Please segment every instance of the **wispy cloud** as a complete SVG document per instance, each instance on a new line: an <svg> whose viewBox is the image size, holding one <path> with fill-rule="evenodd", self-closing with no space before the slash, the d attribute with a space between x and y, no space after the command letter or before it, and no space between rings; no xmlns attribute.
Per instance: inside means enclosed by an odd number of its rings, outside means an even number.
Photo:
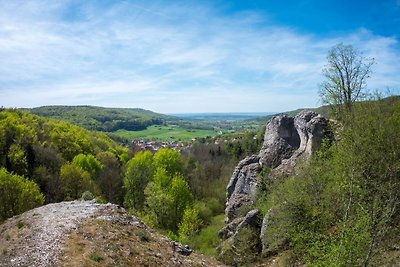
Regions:
<svg viewBox="0 0 400 267"><path fill-rule="evenodd" d="M324 65L327 51L338 42L351 43L369 56L376 58L375 72L369 84L374 88L400 87L400 56L398 40L393 37L377 36L365 29L344 36L324 38L315 35L300 33L287 27L272 24L263 16L254 12L225 16L215 7L198 5L180 5L124 1L100 6L96 1L66 1L31 1L26 5L18 1L0 1L0 60L0 106L35 106L49 104L89 104L109 106L142 107L161 112L232 111L280 111L303 106L314 106L318 104L317 86L321 79L321 69Z"/></svg>

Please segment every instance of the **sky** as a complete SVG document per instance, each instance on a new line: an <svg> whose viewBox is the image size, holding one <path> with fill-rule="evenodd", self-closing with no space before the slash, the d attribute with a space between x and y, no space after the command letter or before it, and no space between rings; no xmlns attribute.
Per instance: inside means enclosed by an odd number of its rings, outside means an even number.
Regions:
<svg viewBox="0 0 400 267"><path fill-rule="evenodd" d="M376 60L371 78L367 80L368 90L388 90L397 95L400 91L400 0L296 0L233 1L211 0L193 1L167 0L162 1L60 0L0 0L0 107L34 107L46 105L91 105L109 107L123 107L142 108L162 113L229 112L280 112L305 107L313 107L321 105L318 92L320 84L323 80L322 70L327 63L326 56L329 50L338 43L350 44L366 57L372 57Z"/></svg>

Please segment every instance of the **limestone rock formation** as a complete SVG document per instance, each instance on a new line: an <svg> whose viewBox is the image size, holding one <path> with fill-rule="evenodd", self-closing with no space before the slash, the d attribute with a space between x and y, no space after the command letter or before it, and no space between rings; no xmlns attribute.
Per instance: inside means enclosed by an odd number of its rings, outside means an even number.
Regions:
<svg viewBox="0 0 400 267"><path fill-rule="evenodd" d="M254 155L247 157L240 162L235 169L227 188L227 199L225 213L227 226L222 229L219 233L222 238L229 238L234 237L237 232L240 225L250 218L255 221L261 221L259 217L259 212L255 210L250 211L247 215L243 214L243 210L250 210L254 208L254 198L256 191L258 180L258 174L264 166L268 167L271 171L269 175L270 179L289 175L294 173L296 164L300 160L307 160L319 148L322 143L323 139L329 132L328 120L314 112L308 111L304 111L293 117L285 115L274 116L267 124L262 148L258 155ZM261 240L265 238L264 235L267 224L268 218L264 218L263 223L258 224Z"/></svg>
<svg viewBox="0 0 400 267"><path fill-rule="evenodd" d="M264 164L275 171L278 175L287 174L291 174L298 159L306 160L319 148L328 129L328 122L324 117L314 112L304 111L292 118L285 115L274 117L267 125L262 148L259 154L260 160L260 164Z"/></svg>
<svg viewBox="0 0 400 267"><path fill-rule="evenodd" d="M264 142L261 150L259 154L260 159L260 163L265 165L272 169L278 167L282 162L282 160L290 158L295 150L299 147L300 143L300 138L294 125L294 118L284 115L273 117L268 123L266 127L266 131L264 137Z"/></svg>
<svg viewBox="0 0 400 267"><path fill-rule="evenodd" d="M238 210L245 205L248 205L252 203L257 183L257 175L260 170L259 157L256 155L252 155L240 161L234 171L230 181L227 187L227 200L225 213L226 215L226 222L229 223L233 220L232 219L238 216Z"/></svg>
<svg viewBox="0 0 400 267"><path fill-rule="evenodd" d="M249 211L240 223L239 223L233 236L234 241L235 240L240 230L246 227L254 228L256 229L260 228L261 224L259 217L260 213L261 212L257 209L252 209L254 210Z"/></svg>

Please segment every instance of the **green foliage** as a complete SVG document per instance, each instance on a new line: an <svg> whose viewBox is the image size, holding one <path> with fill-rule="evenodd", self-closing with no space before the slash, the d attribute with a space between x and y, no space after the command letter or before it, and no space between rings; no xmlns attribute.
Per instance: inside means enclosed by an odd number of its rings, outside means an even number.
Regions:
<svg viewBox="0 0 400 267"><path fill-rule="evenodd" d="M179 238L180 242L186 243L189 238L194 236L199 230L202 224L202 222L200 218L199 217L199 213L197 209L193 207L189 207L185 209L182 219L181 223L179 224L178 233Z"/></svg>
<svg viewBox="0 0 400 267"><path fill-rule="evenodd" d="M155 169L164 168L167 173L167 175L172 176L178 173L182 173L182 160L180 155L178 151L166 148L163 148L159 150L154 154L154 165Z"/></svg>
<svg viewBox="0 0 400 267"><path fill-rule="evenodd" d="M172 208L172 200L171 196L167 193L167 188L161 188L158 184L154 182L150 182L147 186L145 190L146 202L146 207L147 205L146 211L149 215L149 219L151 219L151 224L164 229L172 229L178 226L173 224L171 220ZM166 192L163 191L166 190Z"/></svg>
<svg viewBox="0 0 400 267"><path fill-rule="evenodd" d="M155 113L147 110L139 109L108 108L88 106L45 106L43 107L36 108L29 110L33 113L41 116L53 118L66 121L73 124L92 130L111 132L119 129L132 130L142 130L151 125L156 124L162 124L167 116L165 115Z"/></svg>
<svg viewBox="0 0 400 267"><path fill-rule="evenodd" d="M386 102L374 101L354 105L351 113L343 115L343 128L338 136L340 140L332 145L326 143L310 163L304 166L298 175L273 186L264 200L264 210L268 215L268 226L263 243L266 252L273 253L282 249L286 246L293 251L293 256L297 261L304 262L311 266L350 266L367 265L377 261L379 256L376 252L381 245L382 240L389 238L388 230L399 225L400 219L399 207L400 191L400 184L398 180L400 176L400 137L398 133L400 129L400 105Z"/></svg>
<svg viewBox="0 0 400 267"><path fill-rule="evenodd" d="M96 192L98 191L94 183L91 178L90 173L84 170L80 167L74 164L68 163L61 167L60 172L60 177L62 186L65 191L65 198L70 200L77 199L81 196L83 192L87 191Z"/></svg>
<svg viewBox="0 0 400 267"><path fill-rule="evenodd" d="M21 176L15 174L9 173L5 168L0 168L0 222L1 222L8 218L20 213L38 206L42 205L44 201L44 197L41 193L39 187L32 181L30 181Z"/></svg>
<svg viewBox="0 0 400 267"><path fill-rule="evenodd" d="M23 221L19 220L16 225L18 229L20 229L24 227L25 225L25 223Z"/></svg>
<svg viewBox="0 0 400 267"><path fill-rule="evenodd" d="M363 91L366 86L366 79L370 77L371 72L371 68L374 63L374 59L363 57L359 51L350 45L344 45L341 43L332 48L327 55L328 65L323 69L323 73L326 79L321 85L320 95L323 101L333 107L335 115L341 118L342 112L351 111L351 108L354 102L361 99L364 95Z"/></svg>
<svg viewBox="0 0 400 267"><path fill-rule="evenodd" d="M135 231L136 236L142 241L145 242L149 242L151 239L151 237L148 231L140 229L139 229Z"/></svg>
<svg viewBox="0 0 400 267"><path fill-rule="evenodd" d="M249 155L256 154L260 151L263 141L263 135L265 131L265 127L256 132L252 132L248 131L244 133L233 136L233 142L229 142L226 147L227 152L234 158L237 160L243 159L245 157Z"/></svg>
<svg viewBox="0 0 400 267"><path fill-rule="evenodd" d="M199 230L198 234L188 237L185 241L190 247L206 255L211 256L216 256L216 247L220 244L220 240L218 236L218 231L225 226L224 215L220 214L211 218L209 223L210 224Z"/></svg>
<svg viewBox="0 0 400 267"><path fill-rule="evenodd" d="M86 191L82 193L81 199L85 201L92 200L96 197L89 191Z"/></svg>
<svg viewBox="0 0 400 267"><path fill-rule="evenodd" d="M144 190L154 175L153 156L151 152L147 151L145 152L138 152L128 163L126 169L124 180L125 195L125 199L124 203L126 207L138 210L140 211L143 210L145 199Z"/></svg>
<svg viewBox="0 0 400 267"><path fill-rule="evenodd" d="M195 129L189 129L177 126L165 125L153 125L148 127L144 130L136 131L129 131L121 129L116 131L111 134L113 135L127 140L138 139L154 140L165 141L186 141L197 138L203 138L209 136L216 136L217 132L212 129L198 129L197 125Z"/></svg>
<svg viewBox="0 0 400 267"><path fill-rule="evenodd" d="M185 210L193 205L193 196L191 192L188 184L184 178L180 175L173 176L169 190L169 194L172 200L172 218L174 226L174 231L181 221L183 217Z"/></svg>
<svg viewBox="0 0 400 267"><path fill-rule="evenodd" d="M238 233L235 238L230 238L223 242L218 248L218 259L226 264L234 266L245 266L250 265L257 260L258 256L259 246L259 234L254 228L246 227L241 229Z"/></svg>
<svg viewBox="0 0 400 267"><path fill-rule="evenodd" d="M89 255L89 258L93 261L97 262L101 262L104 258L97 252L96 251L92 251Z"/></svg>
<svg viewBox="0 0 400 267"><path fill-rule="evenodd" d="M123 190L122 165L117 155L112 153L108 151L104 151L97 154L96 156L103 166L104 166L100 172L97 179L97 183L100 189L102 194L109 202L118 204L122 205L123 201L124 194Z"/></svg>
<svg viewBox="0 0 400 267"><path fill-rule="evenodd" d="M82 154L74 160L74 164L78 165L87 170L100 186L104 195L106 191L105 178L121 172L122 165L117 157L111 172L103 170L99 161L93 156L109 150L114 152L114 156L126 158L127 150L119 146L104 134L91 132L64 122L43 118L20 110L2 109L0 113L0 167L5 167L7 171L22 175L36 182L46 197L46 203L64 200L66 190L60 180L60 169L65 163L73 160L77 155ZM114 195L107 191L110 200L122 202L121 197L122 180L120 175L116 175L111 181L114 186L109 189L115 191ZM103 172L102 180L99 179ZM119 193L119 197L114 196Z"/></svg>
<svg viewBox="0 0 400 267"><path fill-rule="evenodd" d="M148 212L154 215L155 222L160 228L169 229L175 232L178 228L178 226L182 219L185 209L193 205L193 198L189 186L182 176L178 174L171 178L166 173L163 169L158 169L154 177L154 181L149 183L145 190L147 209Z"/></svg>
<svg viewBox="0 0 400 267"><path fill-rule="evenodd" d="M182 160L178 152L167 148L158 150L154 155L150 152L138 152L128 163L124 179L124 186L126 193L124 202L126 206L139 212L144 210L148 213L146 218L151 221L151 224L163 229L169 230L176 232L184 214L185 209L193 205L193 196L187 182L181 174L182 166Z"/></svg>
<svg viewBox="0 0 400 267"><path fill-rule="evenodd" d="M91 154L86 154L88 155L82 154L78 154L73 158L72 163L80 167L84 170L88 172L94 177L99 171L103 169L104 166Z"/></svg>

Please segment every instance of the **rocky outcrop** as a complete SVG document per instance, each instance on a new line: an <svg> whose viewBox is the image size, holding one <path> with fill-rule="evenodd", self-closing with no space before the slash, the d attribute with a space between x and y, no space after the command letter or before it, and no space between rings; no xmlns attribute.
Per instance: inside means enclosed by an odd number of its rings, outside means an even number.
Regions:
<svg viewBox="0 0 400 267"><path fill-rule="evenodd" d="M49 204L10 218L0 225L0 266L31 266L35 267L58 266L169 266L224 266L214 259L208 258L193 251L188 247L180 243L173 241L150 228L138 218L129 214L122 208L113 204L100 204L93 201L72 201Z"/></svg>
<svg viewBox="0 0 400 267"><path fill-rule="evenodd" d="M296 149L300 146L300 138L294 125L294 118L284 115L273 117L268 123L266 127L266 131L264 137L264 142L261 150L259 154L260 159L260 163L265 165L272 169L278 167L282 162L282 160L290 158L293 154Z"/></svg>
<svg viewBox="0 0 400 267"><path fill-rule="evenodd" d="M329 133L328 122L325 118L315 112L307 111L303 111L294 117L290 117L286 115L275 116L267 123L264 138L264 142L259 154L250 156L239 162L233 173L227 188L227 199L225 213L227 226L220 231L220 237L225 238L234 237L241 225L251 218L255 221L260 222L259 213L253 210L246 214L242 211L250 210L254 208L254 199L260 172L263 167L267 167L270 169L269 178L272 179L293 174L295 170L296 163L301 160L307 160L321 145L324 137ZM268 217L261 223L255 224L260 234L260 241L265 239L264 234L268 224Z"/></svg>
<svg viewBox="0 0 400 267"><path fill-rule="evenodd" d="M225 214L226 216L226 223L230 223L236 218L245 216L238 211L243 207L253 203L258 180L258 174L264 165L271 169L271 176L279 176L292 174L295 169L294 167L299 160L306 160L319 148L328 129L328 123L326 119L317 113L309 111L303 111L293 118L286 115L281 115L273 117L267 124L262 148L258 155L254 155L247 157L239 162L233 173L227 188L227 198Z"/></svg>
<svg viewBox="0 0 400 267"><path fill-rule="evenodd" d="M297 161L308 159L320 146L328 128L328 122L324 117L314 112L304 111L292 118L285 115L274 117L267 125L262 148L259 154L261 165L265 165L272 169L275 176L288 175L293 172Z"/></svg>
<svg viewBox="0 0 400 267"><path fill-rule="evenodd" d="M239 216L238 210L243 207L252 203L256 189L257 181L257 175L261 167L259 163L259 157L255 154L240 161L234 171L230 181L227 187L227 200L225 213L226 215L226 222L229 223L231 222L233 218Z"/></svg>
<svg viewBox="0 0 400 267"><path fill-rule="evenodd" d="M258 209L254 209L250 211L249 211L243 219L238 225L234 234L233 235L233 239L235 240L241 229L243 229L246 227L257 229L261 226L260 217L259 219L260 212Z"/></svg>

